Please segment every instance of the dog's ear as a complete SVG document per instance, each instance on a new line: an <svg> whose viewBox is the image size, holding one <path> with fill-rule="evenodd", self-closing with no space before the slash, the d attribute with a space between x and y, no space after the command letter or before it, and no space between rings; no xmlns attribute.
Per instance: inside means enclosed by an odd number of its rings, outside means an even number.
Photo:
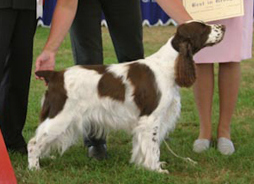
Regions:
<svg viewBox="0 0 254 184"><path fill-rule="evenodd" d="M44 79L46 83L49 83L54 78L57 73L56 71L39 71L35 72L36 75L37 76Z"/></svg>
<svg viewBox="0 0 254 184"><path fill-rule="evenodd" d="M179 55L177 58L175 68L175 80L177 84L181 87L189 87L194 83L196 78L195 67L193 58L193 54L191 44L188 42L186 41L179 44Z"/></svg>

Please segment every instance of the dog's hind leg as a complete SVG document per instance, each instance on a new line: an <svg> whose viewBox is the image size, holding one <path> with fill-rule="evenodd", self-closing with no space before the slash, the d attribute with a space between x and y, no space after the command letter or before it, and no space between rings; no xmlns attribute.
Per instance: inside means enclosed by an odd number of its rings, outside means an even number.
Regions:
<svg viewBox="0 0 254 184"><path fill-rule="evenodd" d="M168 171L166 170L162 170L161 167L162 164L159 159L160 159L160 138L159 140L160 126L159 122L155 117L151 116L144 116L140 118L138 125L134 130L133 133L133 146L131 162L133 162L138 165L140 165L150 170L158 171L159 172L168 173Z"/></svg>
<svg viewBox="0 0 254 184"><path fill-rule="evenodd" d="M76 132L81 130L77 127L77 123L75 123L74 117L69 114L67 115L63 115L67 113L60 113L60 114L53 118L52 119L48 118L43 122L40 125L37 129L36 134L29 142L28 145L28 159L29 169L33 170L33 169L37 170L40 168L39 159L44 156L46 156L50 153L51 149L52 148L56 148L62 152L60 153L62 153L69 148L68 147L75 143L75 141L80 133Z"/></svg>

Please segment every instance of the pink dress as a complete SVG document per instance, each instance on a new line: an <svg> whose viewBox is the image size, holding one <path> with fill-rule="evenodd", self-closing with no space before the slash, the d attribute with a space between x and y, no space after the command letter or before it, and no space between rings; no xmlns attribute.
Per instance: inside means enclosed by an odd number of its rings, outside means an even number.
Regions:
<svg viewBox="0 0 254 184"><path fill-rule="evenodd" d="M252 57L252 45L253 23L253 0L244 0L245 6L245 15L241 17L232 18L228 19L210 22L211 24L215 23L224 24L226 27L226 32L223 40L219 44L212 47L207 47L198 52L194 57L195 63L212 63L235 62L239 62L242 60L248 59Z"/></svg>

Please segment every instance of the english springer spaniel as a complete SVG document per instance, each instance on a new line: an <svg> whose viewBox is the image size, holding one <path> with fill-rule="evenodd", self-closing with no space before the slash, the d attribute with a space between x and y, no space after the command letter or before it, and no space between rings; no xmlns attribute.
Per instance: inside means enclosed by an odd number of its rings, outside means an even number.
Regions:
<svg viewBox="0 0 254 184"><path fill-rule="evenodd" d="M204 47L213 45L219 42L223 39L225 28L223 25L209 25L199 21L190 21L179 26L175 35L171 37L167 43L156 53L146 58L131 62L119 64L92 66L74 66L60 72L54 71L37 71L37 75L44 78L48 85L48 89L45 94L40 117L41 123L37 129L36 134L28 143L28 157L29 169L39 169L39 158L49 155L52 148L56 148L60 153L64 153L81 136L86 135L90 135L91 130L98 138L112 129L114 130L123 129L129 132L133 135L133 144L131 161L150 170L161 172L168 172L161 168L162 162L160 162L160 143L168 133L174 129L181 108L179 91L179 87L189 87L195 82L195 65L192 56Z"/></svg>

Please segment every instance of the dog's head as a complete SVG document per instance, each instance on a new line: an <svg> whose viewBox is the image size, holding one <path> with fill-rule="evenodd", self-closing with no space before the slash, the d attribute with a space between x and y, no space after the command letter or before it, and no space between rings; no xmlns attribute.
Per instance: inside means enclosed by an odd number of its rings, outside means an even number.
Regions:
<svg viewBox="0 0 254 184"><path fill-rule="evenodd" d="M220 42L223 38L225 31L225 26L217 24L215 25L210 25L200 21L190 21L181 25L177 28L177 32L172 40L172 46L175 50L179 52L179 55L176 62L175 73L175 80L177 84L181 87L190 87L194 83L196 78L194 61L193 60L193 55L197 53L201 49L207 46L211 46Z"/></svg>

